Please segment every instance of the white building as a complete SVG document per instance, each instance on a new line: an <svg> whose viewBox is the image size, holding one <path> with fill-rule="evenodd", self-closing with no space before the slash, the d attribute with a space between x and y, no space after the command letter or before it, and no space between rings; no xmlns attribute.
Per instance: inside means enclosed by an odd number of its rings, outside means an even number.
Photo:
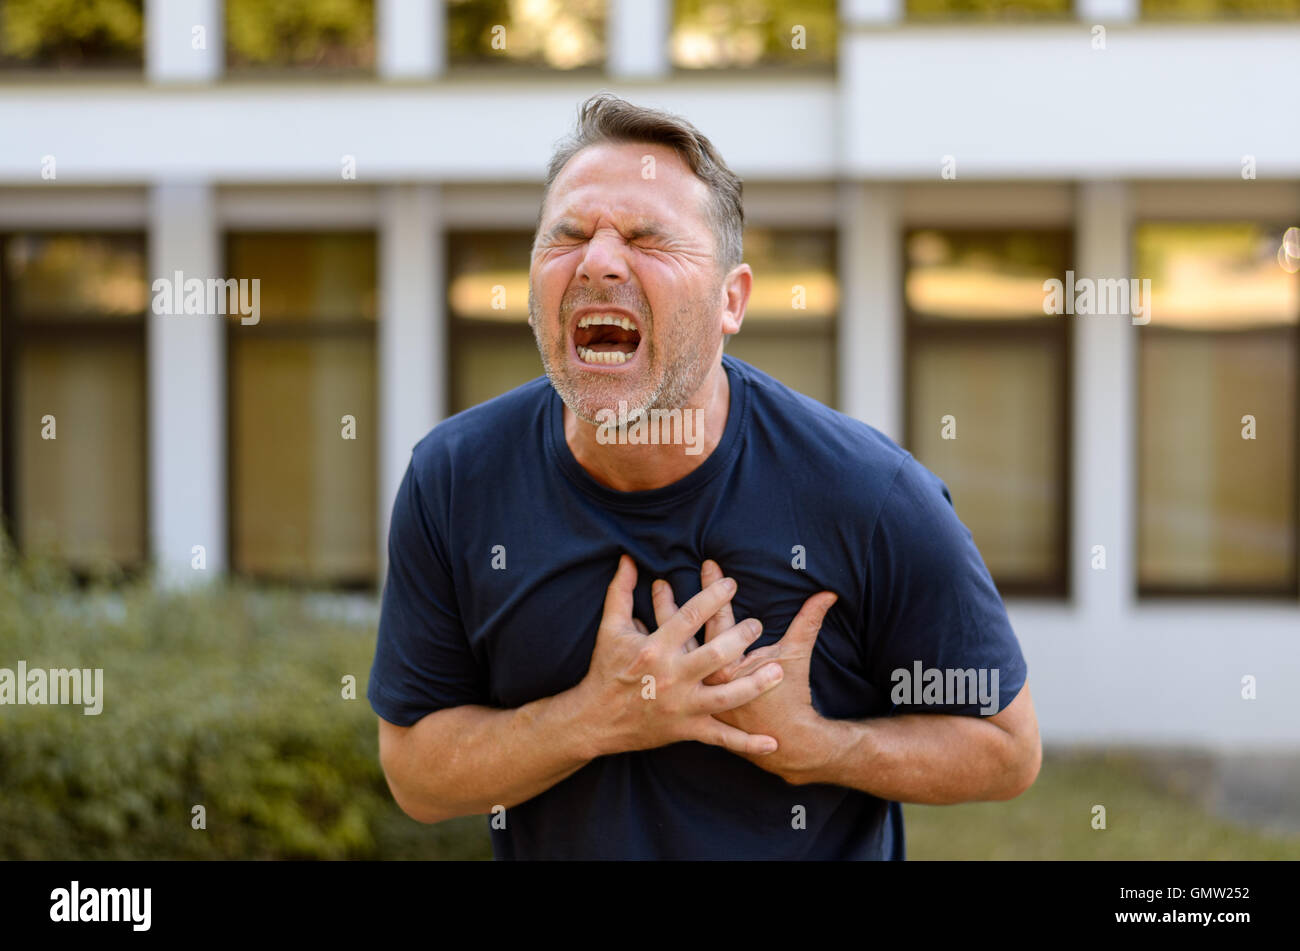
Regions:
<svg viewBox="0 0 1300 951"><path fill-rule="evenodd" d="M0 77L0 292L5 512L24 548L40 536L88 558L155 561L170 579L192 577L198 545L208 571L378 587L390 503L414 442L448 413L541 372L524 325L527 252L546 161L582 99L601 88L685 115L713 140L745 182L748 258L760 278L747 327L728 349L899 439L946 480L1004 592L1027 656L1044 739L1290 749L1300 743L1300 394L1300 205L1300 17L1265 23L1144 21L1138 0L1079 0L1071 19L994 25L913 23L899 0L841 0L833 68L693 71L673 68L671 0L608 0L606 58L594 71L458 69L448 61L446 12L438 0L376 0L375 75L319 78L225 76L222 0L150 0L140 76ZM156 313L150 283L181 278L261 278L260 320ZM1114 316L1044 316L1044 279L1152 281L1151 298Z"/></svg>

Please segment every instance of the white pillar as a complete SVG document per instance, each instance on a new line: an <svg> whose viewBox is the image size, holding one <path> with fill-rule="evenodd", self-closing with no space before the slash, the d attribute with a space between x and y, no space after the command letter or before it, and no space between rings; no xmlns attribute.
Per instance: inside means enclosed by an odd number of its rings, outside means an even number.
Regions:
<svg viewBox="0 0 1300 951"><path fill-rule="evenodd" d="M446 412L446 285L440 193L435 185L396 185L383 187L381 202L380 253L380 319L378 331L380 450L379 544L381 580L386 569L387 539L392 503L410 459L412 448Z"/></svg>
<svg viewBox="0 0 1300 951"><path fill-rule="evenodd" d="M221 0L145 0L146 72L150 81L159 83L178 82L208 82L218 79L223 72L224 52L224 5Z"/></svg>
<svg viewBox="0 0 1300 951"><path fill-rule="evenodd" d="M446 55L446 12L443 0L379 0L375 8L377 43L377 72L381 78L393 80L411 80L432 79L445 71Z"/></svg>
<svg viewBox="0 0 1300 951"><path fill-rule="evenodd" d="M842 24L856 26L879 26L901 22L905 16L903 0L840 0L840 18Z"/></svg>
<svg viewBox="0 0 1300 951"><path fill-rule="evenodd" d="M1138 411L1134 349L1143 327L1133 325L1130 318L1110 316L1071 316L1074 346L1073 528L1072 532L1073 596L1080 609L1102 623L1131 609L1136 578L1136 466L1133 432ZM1077 204L1077 278L1132 278L1129 250L1132 228L1129 185L1113 182L1092 182L1079 185ZM1105 570L1093 569L1093 547L1105 546Z"/></svg>
<svg viewBox="0 0 1300 951"><path fill-rule="evenodd" d="M614 79L650 79L667 77L671 71L669 41L672 13L672 0L610 0L607 23L608 73Z"/></svg>
<svg viewBox="0 0 1300 951"><path fill-rule="evenodd" d="M225 413L224 391L225 319L219 316L151 314L148 319L151 550L163 584L171 585L203 580L225 571L227 563ZM206 184L166 183L151 188L149 250L151 280L162 278L174 283L178 270L187 278L218 278L221 260L212 189ZM191 565L196 544L205 549L206 571L196 571Z"/></svg>
<svg viewBox="0 0 1300 951"><path fill-rule="evenodd" d="M899 291L901 280L901 229L898 185L848 182L840 185L840 230L838 270L841 287L840 321L838 331L840 410L875 427L898 441L903 433L902 372L903 311Z"/></svg>
<svg viewBox="0 0 1300 951"><path fill-rule="evenodd" d="M1076 16L1080 22L1092 24L1126 23L1138 21L1140 15L1140 0L1076 0Z"/></svg>

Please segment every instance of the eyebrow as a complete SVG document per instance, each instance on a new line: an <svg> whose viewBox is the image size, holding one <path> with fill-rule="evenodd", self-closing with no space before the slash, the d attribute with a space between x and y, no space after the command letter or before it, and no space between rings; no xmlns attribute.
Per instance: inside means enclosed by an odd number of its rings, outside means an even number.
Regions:
<svg viewBox="0 0 1300 951"><path fill-rule="evenodd" d="M548 239L561 238L584 239L586 235L584 230L578 226L576 222L571 219L565 218L556 223L544 236ZM635 240L647 237L666 237L666 231L657 221L643 220L628 232L627 240Z"/></svg>

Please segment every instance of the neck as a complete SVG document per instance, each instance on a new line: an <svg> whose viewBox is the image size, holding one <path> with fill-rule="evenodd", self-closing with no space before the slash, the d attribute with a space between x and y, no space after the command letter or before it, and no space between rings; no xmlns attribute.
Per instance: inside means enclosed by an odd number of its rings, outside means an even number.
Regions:
<svg viewBox="0 0 1300 951"><path fill-rule="evenodd" d="M634 426L612 433L578 419L566 405L563 410L565 439L576 461L599 483L614 490L628 492L660 488L681 480L705 461L721 441L728 417L730 394L727 374L720 362L713 367L701 386L681 410L680 417L658 423L652 413L647 413L644 423L644 437L638 435ZM682 442L683 433L689 435L689 441Z"/></svg>

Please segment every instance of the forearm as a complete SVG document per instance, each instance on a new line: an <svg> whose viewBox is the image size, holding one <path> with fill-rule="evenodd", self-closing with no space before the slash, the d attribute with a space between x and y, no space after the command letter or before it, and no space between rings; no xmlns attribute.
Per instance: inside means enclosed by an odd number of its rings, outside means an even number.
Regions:
<svg viewBox="0 0 1300 951"><path fill-rule="evenodd" d="M1013 799L1031 784L1038 770L1036 735L1032 749L1012 734L985 718L936 714L911 714L859 721L822 719L820 728L826 754L823 763L801 781L830 783L857 789L886 800L926 804Z"/></svg>
<svg viewBox="0 0 1300 951"><path fill-rule="evenodd" d="M496 804L508 808L536 796L576 772L596 755L596 739L582 714L581 697L576 689L507 710L468 705L435 712L385 743L381 734L381 759L394 799L410 816L424 822L435 822L463 815L489 813Z"/></svg>

